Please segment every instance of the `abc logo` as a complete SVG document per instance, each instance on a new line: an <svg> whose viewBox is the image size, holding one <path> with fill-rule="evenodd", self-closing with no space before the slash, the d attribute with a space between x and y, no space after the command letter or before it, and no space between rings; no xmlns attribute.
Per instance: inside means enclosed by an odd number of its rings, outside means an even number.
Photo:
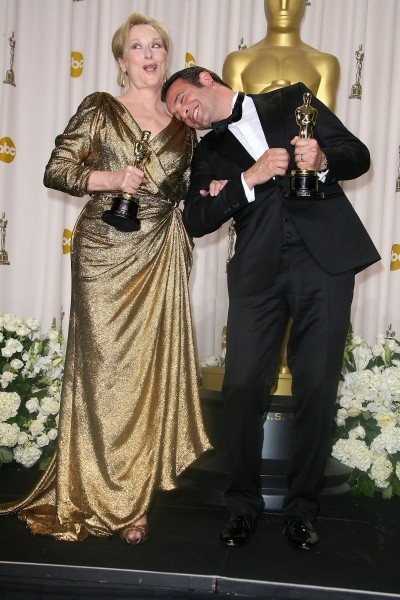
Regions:
<svg viewBox="0 0 400 600"><path fill-rule="evenodd" d="M4 162L9 163L13 161L15 157L16 153L14 142L8 137L4 137L0 139L0 160Z"/></svg>
<svg viewBox="0 0 400 600"><path fill-rule="evenodd" d="M73 51L71 53L71 64L70 73L71 77L78 77L82 74L83 68L83 55L81 52Z"/></svg>
<svg viewBox="0 0 400 600"><path fill-rule="evenodd" d="M185 58L185 67L193 67L197 64L196 63L194 56L187 52L186 51Z"/></svg>
<svg viewBox="0 0 400 600"><path fill-rule="evenodd" d="M400 244L393 244L392 248L392 252L390 269L391 271L400 269Z"/></svg>
<svg viewBox="0 0 400 600"><path fill-rule="evenodd" d="M65 228L63 232L62 244L62 248L63 254L67 254L71 252L71 240L72 234L71 230Z"/></svg>

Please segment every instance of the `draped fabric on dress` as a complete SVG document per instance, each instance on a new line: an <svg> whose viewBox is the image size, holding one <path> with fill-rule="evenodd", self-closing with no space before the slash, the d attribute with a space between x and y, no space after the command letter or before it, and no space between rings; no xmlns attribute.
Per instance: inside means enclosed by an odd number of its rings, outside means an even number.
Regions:
<svg viewBox="0 0 400 600"><path fill-rule="evenodd" d="M1 505L0 514L17 513L35 533L48 534L66 540L82 539L89 535L109 535L133 523L147 512L155 489L170 490L177 486L177 476L210 446L202 425L198 391L199 377L193 339L188 286L192 257L192 245L183 226L179 204L187 190L190 162L196 138L194 132L173 118L168 126L151 140L151 156L145 168L148 181L138 192L141 229L137 232L120 232L101 221L101 214L111 206L113 194L93 193L81 213L74 228L72 243L72 295L69 335L61 405L58 450L50 466L29 496L18 502ZM118 170L135 161L133 142L141 137L141 130L123 105L108 93L95 93L85 99L63 133L59 136L45 173L45 185L82 197L86 193L88 176L94 170Z"/></svg>

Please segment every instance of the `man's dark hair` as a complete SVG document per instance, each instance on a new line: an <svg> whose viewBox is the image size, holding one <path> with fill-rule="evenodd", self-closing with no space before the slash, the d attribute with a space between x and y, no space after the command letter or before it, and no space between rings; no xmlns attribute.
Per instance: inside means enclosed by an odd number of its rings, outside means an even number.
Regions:
<svg viewBox="0 0 400 600"><path fill-rule="evenodd" d="M224 82L217 74L210 70L199 66L195 66L191 67L188 67L177 72L170 76L164 83L162 87L161 94L161 100L165 102L167 92L174 81L181 79L199 88L204 87L199 79L200 73L207 72L212 78L216 82L222 85L231 89L229 85Z"/></svg>

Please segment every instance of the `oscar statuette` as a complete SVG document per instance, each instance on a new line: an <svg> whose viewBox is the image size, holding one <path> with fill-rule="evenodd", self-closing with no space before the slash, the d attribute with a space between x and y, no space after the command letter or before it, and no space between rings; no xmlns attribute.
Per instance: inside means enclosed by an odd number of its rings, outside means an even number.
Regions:
<svg viewBox="0 0 400 600"><path fill-rule="evenodd" d="M291 171L290 184L289 190L285 194L286 197L295 197L305 199L321 199L325 196L318 188L318 178L317 171L306 169L296 169ZM308 92L303 95L303 105L295 109L296 122L299 126L299 138L313 138L313 131L316 124L318 112L315 108L311 106L311 93Z"/></svg>
<svg viewBox="0 0 400 600"><path fill-rule="evenodd" d="M361 99L362 95L361 76L363 60L364 60L363 45L360 43L359 48L355 53L356 61L356 81L351 87L351 93L348 99Z"/></svg>
<svg viewBox="0 0 400 600"><path fill-rule="evenodd" d="M5 79L3 81L4 84L8 84L13 86L15 87L16 86L15 81L15 77L13 69L15 49L15 41L14 32L11 33L13 34L9 37L10 55L10 65L8 70L7 70Z"/></svg>
<svg viewBox="0 0 400 600"><path fill-rule="evenodd" d="M101 218L106 223L121 231L125 232L138 231L140 228L140 221L137 217L138 208L138 204L134 196L128 193L124 193L113 198L111 209L104 211ZM134 166L142 170L150 155L151 151L148 142L151 135L151 131L143 131L141 139L134 142L134 153L135 155Z"/></svg>
<svg viewBox="0 0 400 600"><path fill-rule="evenodd" d="M8 259L8 255L5 249L5 243L6 233L7 221L5 217L5 213L3 211L1 219L0 220L0 265L9 265L10 263Z"/></svg>

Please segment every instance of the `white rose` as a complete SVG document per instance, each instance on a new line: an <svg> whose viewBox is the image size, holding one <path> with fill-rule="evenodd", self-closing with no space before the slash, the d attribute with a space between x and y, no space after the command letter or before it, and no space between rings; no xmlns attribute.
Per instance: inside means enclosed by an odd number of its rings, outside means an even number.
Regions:
<svg viewBox="0 0 400 600"><path fill-rule="evenodd" d="M4 338L3 332L2 334L0 331L0 343L3 342Z"/></svg>
<svg viewBox="0 0 400 600"><path fill-rule="evenodd" d="M10 363L10 364L12 368L17 370L21 369L24 365L23 361L22 361L18 359L13 359Z"/></svg>
<svg viewBox="0 0 400 600"><path fill-rule="evenodd" d="M29 426L29 430L33 436L36 436L43 432L44 428L44 424L43 421L36 419L31 422Z"/></svg>
<svg viewBox="0 0 400 600"><path fill-rule="evenodd" d="M47 434L50 440L55 440L57 438L58 434L58 432L56 428L53 428L49 430Z"/></svg>
<svg viewBox="0 0 400 600"><path fill-rule="evenodd" d="M4 347L1 349L1 353L3 357L7 358L11 357L14 353L14 351L9 347Z"/></svg>
<svg viewBox="0 0 400 600"><path fill-rule="evenodd" d="M34 317L29 317L24 320L25 325L32 331L37 331L39 328L40 324L39 320L32 318Z"/></svg>
<svg viewBox="0 0 400 600"><path fill-rule="evenodd" d="M40 408L39 407L39 411L36 417L36 420L41 422L44 423L47 421L48 415L42 412Z"/></svg>
<svg viewBox="0 0 400 600"><path fill-rule="evenodd" d="M18 434L17 439L17 444L20 445L24 445L29 439L29 437L27 433L23 431L22 431Z"/></svg>
<svg viewBox="0 0 400 600"><path fill-rule="evenodd" d="M3 324L4 329L10 332L15 332L17 328L19 325L19 321L12 315L4 315L4 319Z"/></svg>
<svg viewBox="0 0 400 600"><path fill-rule="evenodd" d="M39 410L39 402L37 398L33 397L32 396L25 404L25 405L27 409L30 414Z"/></svg>
<svg viewBox="0 0 400 600"><path fill-rule="evenodd" d="M45 415L56 414L59 412L60 406L58 401L51 397L44 397L40 402L40 408L43 414Z"/></svg>
<svg viewBox="0 0 400 600"><path fill-rule="evenodd" d="M2 373L2 374L0 382L3 389L5 389L8 385L8 384L12 382L16 376L16 374L15 374L10 371L6 371Z"/></svg>
<svg viewBox="0 0 400 600"><path fill-rule="evenodd" d="M6 342L5 347L10 349L14 352L13 353L17 352L21 352L23 350L23 346L19 340L15 338L9 338Z"/></svg>
<svg viewBox="0 0 400 600"><path fill-rule="evenodd" d="M27 337L30 332L30 331L26 326L22 324L23 325L18 326L16 330L16 334L18 337L23 338Z"/></svg>
<svg viewBox="0 0 400 600"><path fill-rule="evenodd" d="M48 445L50 440L49 441L49 437L45 434L40 434L42 435L37 436L35 441L36 445L40 448Z"/></svg>

